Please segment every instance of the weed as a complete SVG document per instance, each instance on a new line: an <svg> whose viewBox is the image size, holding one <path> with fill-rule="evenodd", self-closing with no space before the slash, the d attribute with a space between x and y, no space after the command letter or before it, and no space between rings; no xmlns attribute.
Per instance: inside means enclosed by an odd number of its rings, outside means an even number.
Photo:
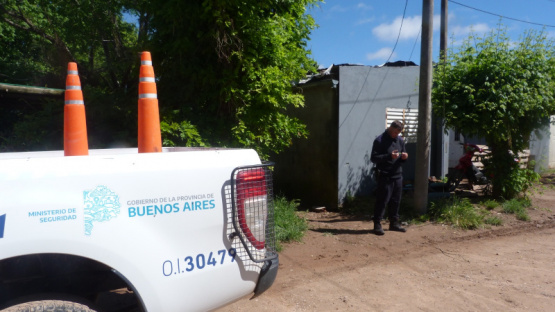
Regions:
<svg viewBox="0 0 555 312"><path fill-rule="evenodd" d="M513 214L517 212L518 210L522 208L520 204L519 204L517 200L509 200L502 204L503 212L505 213L509 213Z"/></svg>
<svg viewBox="0 0 555 312"><path fill-rule="evenodd" d="M451 197L453 198L444 199L431 203L427 218L430 220L436 220L442 222L444 222L463 229L475 229L482 225L484 221L484 216L477 211L468 198Z"/></svg>
<svg viewBox="0 0 555 312"><path fill-rule="evenodd" d="M497 226L501 226L503 223L502 219L496 216L489 216L491 217L487 217L484 219L484 223L490 225Z"/></svg>
<svg viewBox="0 0 555 312"><path fill-rule="evenodd" d="M499 206L499 203L496 201L491 199L485 200L487 201L482 202L482 205L488 210L492 210Z"/></svg>
<svg viewBox="0 0 555 312"><path fill-rule="evenodd" d="M530 217L525 210L523 211L518 211L515 215L518 220L525 221L530 221Z"/></svg>
<svg viewBox="0 0 555 312"><path fill-rule="evenodd" d="M523 221L529 221L530 219L527 213L526 208L531 207L531 201L527 197L523 199L512 199L507 201L502 204L503 212L510 214L515 214L516 218Z"/></svg>
<svg viewBox="0 0 555 312"><path fill-rule="evenodd" d="M289 201L284 197L280 196L276 196L274 203L275 205L275 215L274 213L277 245L278 252L282 250L281 242L297 241L301 240L308 228L308 222L297 214L297 209L299 205L299 200L293 200Z"/></svg>

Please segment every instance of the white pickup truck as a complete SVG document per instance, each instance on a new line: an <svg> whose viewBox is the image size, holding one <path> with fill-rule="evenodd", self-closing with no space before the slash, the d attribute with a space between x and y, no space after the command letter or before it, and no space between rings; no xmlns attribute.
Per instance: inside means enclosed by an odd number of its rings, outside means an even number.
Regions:
<svg viewBox="0 0 555 312"><path fill-rule="evenodd" d="M254 150L244 149L186 148L165 148L159 153L139 153L134 149L90 150L89 156L64 157L64 151L46 152L0 153L0 310L14 311L133 311L174 312L212 310L250 294L258 295L270 287L277 276L278 258L275 248L271 164L263 164Z"/></svg>

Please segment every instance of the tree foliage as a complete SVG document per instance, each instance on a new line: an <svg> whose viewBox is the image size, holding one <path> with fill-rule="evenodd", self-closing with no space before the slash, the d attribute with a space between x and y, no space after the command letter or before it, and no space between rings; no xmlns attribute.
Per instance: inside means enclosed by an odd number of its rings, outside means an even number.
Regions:
<svg viewBox="0 0 555 312"><path fill-rule="evenodd" d="M137 56L137 30L134 25L123 20L122 15L126 2L113 0L103 1L85 0L75 1L50 1L0 0L0 44L2 51L0 58L0 81L19 84L64 89L65 83L67 62L77 62L84 94L88 121L89 143L94 147L103 147L118 141L128 141L135 129L126 129L134 123L131 115L137 100L132 101L132 97L136 94L138 65ZM52 149L60 148L63 141L61 137L50 142L48 137L41 138L37 132L37 140L43 140L41 145L33 145L23 137L17 137L18 132L3 125L0 132L5 139L0 144L5 149L19 150L24 149L42 149L46 143ZM24 114L30 128L33 122L45 125L44 131L62 133L63 124L48 122L54 120L58 121L61 116L48 115L47 111L60 112L59 108L39 111L40 107L35 107L37 111L26 110ZM8 142L20 142L13 146Z"/></svg>
<svg viewBox="0 0 555 312"><path fill-rule="evenodd" d="M208 143L213 145L253 147L266 156L270 151L277 152L290 145L292 137L306 137L305 127L297 120L287 115L286 107L300 107L304 102L302 95L293 92L293 82L305 77L308 71L315 70L314 63L305 44L311 31L315 26L313 19L304 13L306 6L313 4L315 0L278 0L264 1L244 0L238 1L206 0L193 2L171 1L160 1L159 8L153 19L153 27L157 30L153 35L153 48L163 74L160 78L160 96L164 101L164 106L173 111L164 117L169 124L187 120L198 128L199 132Z"/></svg>
<svg viewBox="0 0 555 312"><path fill-rule="evenodd" d="M152 52L158 87L164 145L211 146L240 146L256 148L263 155L280 151L291 143L292 138L307 136L304 125L287 114L287 107L303 106L303 96L294 92L293 83L306 75L315 65L306 46L311 30L315 27L314 20L304 12L307 6L315 4L321 0L208 0L194 1L98 0L62 1L0 0L0 44L3 52L0 56L0 81L64 89L67 62L74 61L78 63L86 103L90 145L94 147L109 145L121 141L131 145L135 144L136 117L136 99L139 61L138 52L145 50ZM137 22L127 22L124 13L135 18ZM6 134L6 129L0 128L0 137Z"/></svg>
<svg viewBox="0 0 555 312"><path fill-rule="evenodd" d="M492 152L492 157L487 169L493 174L494 195L510 198L525 190L531 180L537 177L529 171L521 172L513 156L528 148L530 134L549 123L549 116L555 114L555 63L553 42L547 39L544 32L529 31L524 34L519 42L513 42L508 37L504 28L500 27L482 38L472 35L460 46L449 51L447 60L437 65L434 75L434 87L432 93L433 111L444 118L447 127L457 129L467 136L484 137Z"/></svg>

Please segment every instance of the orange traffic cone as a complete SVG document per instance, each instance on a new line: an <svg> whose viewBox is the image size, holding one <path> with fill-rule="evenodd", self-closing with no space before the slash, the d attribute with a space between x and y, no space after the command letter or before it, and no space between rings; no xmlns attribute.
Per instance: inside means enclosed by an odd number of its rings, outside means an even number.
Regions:
<svg viewBox="0 0 555 312"><path fill-rule="evenodd" d="M78 75L77 64L71 61L68 65L68 72L66 80L65 102L64 109L64 156L71 156L88 155L88 143L86 123L84 103L80 80Z"/></svg>
<svg viewBox="0 0 555 312"><path fill-rule="evenodd" d="M142 52L141 58L139 90L138 109L138 153L162 152L161 136L157 92L153 67L150 52Z"/></svg>

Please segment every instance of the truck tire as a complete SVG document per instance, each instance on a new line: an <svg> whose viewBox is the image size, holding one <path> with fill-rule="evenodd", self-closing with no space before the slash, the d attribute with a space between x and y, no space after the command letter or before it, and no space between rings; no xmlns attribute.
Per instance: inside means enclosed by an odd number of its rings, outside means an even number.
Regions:
<svg viewBox="0 0 555 312"><path fill-rule="evenodd" d="M56 300L43 300L39 301L34 301L18 304L5 309L1 312L96 312L85 305L73 302L68 301Z"/></svg>

